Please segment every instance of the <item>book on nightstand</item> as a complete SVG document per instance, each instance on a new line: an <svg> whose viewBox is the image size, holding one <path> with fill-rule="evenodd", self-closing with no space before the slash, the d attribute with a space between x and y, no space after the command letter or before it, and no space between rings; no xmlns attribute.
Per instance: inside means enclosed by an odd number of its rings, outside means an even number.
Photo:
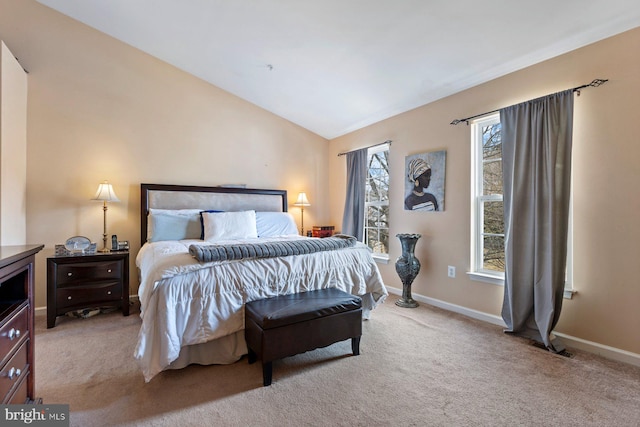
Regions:
<svg viewBox="0 0 640 427"><path fill-rule="evenodd" d="M312 231L312 237L328 237L333 236L335 227L333 226L313 226Z"/></svg>

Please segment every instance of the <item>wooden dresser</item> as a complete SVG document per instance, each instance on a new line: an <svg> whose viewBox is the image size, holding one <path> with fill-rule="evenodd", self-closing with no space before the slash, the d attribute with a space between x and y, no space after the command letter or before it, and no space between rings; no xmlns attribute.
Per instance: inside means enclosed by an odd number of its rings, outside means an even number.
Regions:
<svg viewBox="0 0 640 427"><path fill-rule="evenodd" d="M35 396L34 341L34 288L35 254L43 249L43 245L20 245L18 246L0 246L0 398L3 404L16 404L33 403L38 401Z"/></svg>

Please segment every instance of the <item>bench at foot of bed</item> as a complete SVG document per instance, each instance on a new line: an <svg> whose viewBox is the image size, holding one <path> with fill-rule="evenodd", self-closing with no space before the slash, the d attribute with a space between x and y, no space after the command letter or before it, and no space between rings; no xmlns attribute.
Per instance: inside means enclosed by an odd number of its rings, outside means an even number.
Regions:
<svg viewBox="0 0 640 427"><path fill-rule="evenodd" d="M264 387L272 383L272 361L330 345L351 338L353 355L358 355L360 339L362 332L362 306L360 298L334 288L319 290L281 296L248 302L245 307L245 336L249 353L249 363L253 363L259 358L262 362Z"/></svg>

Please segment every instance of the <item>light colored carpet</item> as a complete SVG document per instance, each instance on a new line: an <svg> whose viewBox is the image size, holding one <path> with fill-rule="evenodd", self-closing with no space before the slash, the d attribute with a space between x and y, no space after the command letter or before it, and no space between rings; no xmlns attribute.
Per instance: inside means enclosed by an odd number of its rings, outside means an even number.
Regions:
<svg viewBox="0 0 640 427"><path fill-rule="evenodd" d="M162 373L149 383L145 382L132 356L140 323L138 312L126 318L118 312L82 319L59 317L55 329L46 329L45 315L36 315L36 394L47 403L70 403L72 426L481 426L640 426L640 368L612 361L574 349L573 359L554 355L530 345L524 340L505 335L499 327L426 305L411 309L396 307L392 297L372 313L372 320L365 321L360 356L350 356L350 340L274 363L273 385L263 388L260 362L249 366L245 357L233 365L197 366Z"/></svg>

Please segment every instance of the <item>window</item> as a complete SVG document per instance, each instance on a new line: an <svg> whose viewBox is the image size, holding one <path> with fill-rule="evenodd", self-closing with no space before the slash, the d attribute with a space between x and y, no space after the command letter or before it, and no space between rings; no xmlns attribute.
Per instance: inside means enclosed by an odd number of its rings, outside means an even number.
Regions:
<svg viewBox="0 0 640 427"><path fill-rule="evenodd" d="M388 259L389 237L389 223L388 219L389 211L389 165L388 161L389 153L389 144L383 144L368 149L368 172L366 181L364 231L364 241L372 250L375 258L379 258Z"/></svg>
<svg viewBox="0 0 640 427"><path fill-rule="evenodd" d="M504 256L504 230L502 184L502 164L501 127L498 115L491 115L477 121L472 125L472 198L472 272L491 278L502 280L504 276L505 261Z"/></svg>
<svg viewBox="0 0 640 427"><path fill-rule="evenodd" d="M498 284L504 284L505 258L504 250L505 232L503 210L503 193L501 127L499 114L493 114L475 121L472 126L472 148L471 175L472 179L471 192L472 196L471 213L471 269L470 273L471 278ZM564 297L569 299L573 293L572 282L572 202L570 202L567 263Z"/></svg>

